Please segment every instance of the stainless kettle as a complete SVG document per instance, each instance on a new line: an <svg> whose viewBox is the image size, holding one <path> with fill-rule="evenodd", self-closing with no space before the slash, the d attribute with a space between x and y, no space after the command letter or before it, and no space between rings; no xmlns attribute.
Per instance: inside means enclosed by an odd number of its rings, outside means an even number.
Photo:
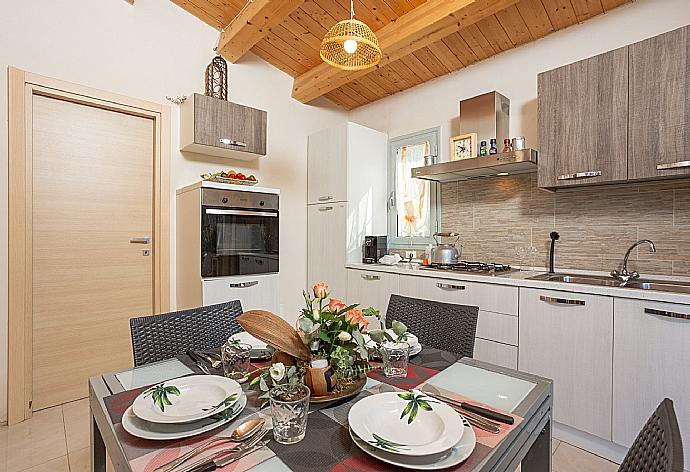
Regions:
<svg viewBox="0 0 690 472"><path fill-rule="evenodd" d="M456 246L460 236L458 233L451 232L449 233L436 232L433 236L437 246L431 248L431 264L446 265L458 264L462 251L462 245L459 246L459 250ZM439 243L438 237L445 238L456 238L452 243Z"/></svg>

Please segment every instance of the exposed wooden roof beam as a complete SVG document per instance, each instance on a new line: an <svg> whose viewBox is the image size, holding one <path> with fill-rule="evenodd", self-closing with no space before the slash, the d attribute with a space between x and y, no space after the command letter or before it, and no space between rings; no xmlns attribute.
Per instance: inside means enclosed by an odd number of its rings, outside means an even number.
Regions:
<svg viewBox="0 0 690 472"><path fill-rule="evenodd" d="M519 0L429 0L380 29L376 32L383 54L379 68L438 41L462 29L517 3ZM359 71L344 71L323 63L294 79L292 97L305 103L309 102L349 82L372 72L375 68Z"/></svg>
<svg viewBox="0 0 690 472"><path fill-rule="evenodd" d="M303 4L306 0L252 0L246 7L241 10L221 35L217 52L228 60L234 63L266 36L272 28L278 25L291 13Z"/></svg>

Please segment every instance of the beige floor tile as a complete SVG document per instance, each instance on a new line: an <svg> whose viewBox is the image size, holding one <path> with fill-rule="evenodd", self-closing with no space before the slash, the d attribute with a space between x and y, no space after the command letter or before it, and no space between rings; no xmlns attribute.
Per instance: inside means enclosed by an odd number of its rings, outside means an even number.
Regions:
<svg viewBox="0 0 690 472"><path fill-rule="evenodd" d="M618 469L618 465L614 463L595 455L564 442L560 443L553 457L553 472L616 472Z"/></svg>
<svg viewBox="0 0 690 472"><path fill-rule="evenodd" d="M0 428L0 472L16 472L28 469L67 455L67 451L62 413L62 409L58 406L34 413L31 419L13 426Z"/></svg>
<svg viewBox="0 0 690 472"><path fill-rule="evenodd" d="M552 454L554 454L561 443L561 441L557 439L553 438L552 439Z"/></svg>
<svg viewBox="0 0 690 472"><path fill-rule="evenodd" d="M24 472L70 472L67 455L59 458L40 464L25 470Z"/></svg>
<svg viewBox="0 0 690 472"><path fill-rule="evenodd" d="M64 418L65 430L68 452L72 452L89 446L90 434L90 430L89 423L90 419L88 398L62 405L63 416Z"/></svg>
<svg viewBox="0 0 690 472"><path fill-rule="evenodd" d="M88 447L69 453L69 468L70 472L90 472L90 448ZM115 470L109 457L107 457L106 470L108 472L112 472Z"/></svg>

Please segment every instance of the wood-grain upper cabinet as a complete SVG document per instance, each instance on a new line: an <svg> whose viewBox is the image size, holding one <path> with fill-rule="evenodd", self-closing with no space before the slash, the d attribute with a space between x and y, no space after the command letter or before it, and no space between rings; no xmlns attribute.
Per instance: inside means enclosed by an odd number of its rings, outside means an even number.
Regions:
<svg viewBox="0 0 690 472"><path fill-rule="evenodd" d="M199 94L193 94L180 106L180 146L182 151L188 151L197 153L246 160L253 159L266 154L267 113L264 111L211 97Z"/></svg>
<svg viewBox="0 0 690 472"><path fill-rule="evenodd" d="M628 76L628 49L625 47L539 74L538 81L539 146L540 150L538 165L538 186L548 188L564 187L627 180Z"/></svg>
<svg viewBox="0 0 690 472"><path fill-rule="evenodd" d="M613 299L609 297L547 290L520 288L519 359L519 370L554 379L554 405L553 412L555 421L610 441L612 409Z"/></svg>
<svg viewBox="0 0 690 472"><path fill-rule="evenodd" d="M690 155L687 150L690 138L690 47L690 25L682 28L630 45L630 115L628 165L629 179L642 179L690 174Z"/></svg>
<svg viewBox="0 0 690 472"><path fill-rule="evenodd" d="M313 204L344 201L348 201L348 129L346 125L342 125L320 131L309 136L308 141L308 204Z"/></svg>

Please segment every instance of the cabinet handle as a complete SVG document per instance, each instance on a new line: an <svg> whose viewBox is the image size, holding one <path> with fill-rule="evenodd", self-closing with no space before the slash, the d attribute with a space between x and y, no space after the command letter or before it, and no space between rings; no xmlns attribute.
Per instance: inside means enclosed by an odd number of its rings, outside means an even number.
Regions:
<svg viewBox="0 0 690 472"><path fill-rule="evenodd" d="M377 275L363 274L362 273L361 277L366 280L380 280L380 276Z"/></svg>
<svg viewBox="0 0 690 472"><path fill-rule="evenodd" d="M247 147L247 143L227 138L220 138L219 141L222 144L235 146L242 147Z"/></svg>
<svg viewBox="0 0 690 472"><path fill-rule="evenodd" d="M321 207L320 206L319 211L323 212L333 210L333 207L331 206L327 206L329 207Z"/></svg>
<svg viewBox="0 0 690 472"><path fill-rule="evenodd" d="M571 305L580 305L585 306L585 300L567 299L555 297L552 297L541 295L539 300L546 302Z"/></svg>
<svg viewBox="0 0 690 472"><path fill-rule="evenodd" d="M259 281L248 281L250 282L231 283L229 284L229 288L247 288L258 285Z"/></svg>
<svg viewBox="0 0 690 472"><path fill-rule="evenodd" d="M687 320L690 320L690 314L674 312L662 310L653 309L649 308L645 308L644 311L647 314L666 317L671 318Z"/></svg>
<svg viewBox="0 0 690 472"><path fill-rule="evenodd" d="M130 239L130 243L133 244L150 244L150 237L134 237Z"/></svg>
<svg viewBox="0 0 690 472"><path fill-rule="evenodd" d="M690 161L686 160L687 161L682 161L667 163L662 163L657 165L656 168L658 170L664 170L678 168L690 167Z"/></svg>
<svg viewBox="0 0 690 472"><path fill-rule="evenodd" d="M571 180L583 178L589 178L599 176L601 176L601 171L586 171L584 172L580 172L572 174L565 174L557 176L557 180Z"/></svg>
<svg viewBox="0 0 690 472"><path fill-rule="evenodd" d="M437 287L442 289L457 290L465 290L466 287L461 285L450 284L444 283L437 283L436 285Z"/></svg>
<svg viewBox="0 0 690 472"><path fill-rule="evenodd" d="M322 197L318 197L318 201L322 201L323 202L328 201L333 199L333 196L320 196Z"/></svg>

